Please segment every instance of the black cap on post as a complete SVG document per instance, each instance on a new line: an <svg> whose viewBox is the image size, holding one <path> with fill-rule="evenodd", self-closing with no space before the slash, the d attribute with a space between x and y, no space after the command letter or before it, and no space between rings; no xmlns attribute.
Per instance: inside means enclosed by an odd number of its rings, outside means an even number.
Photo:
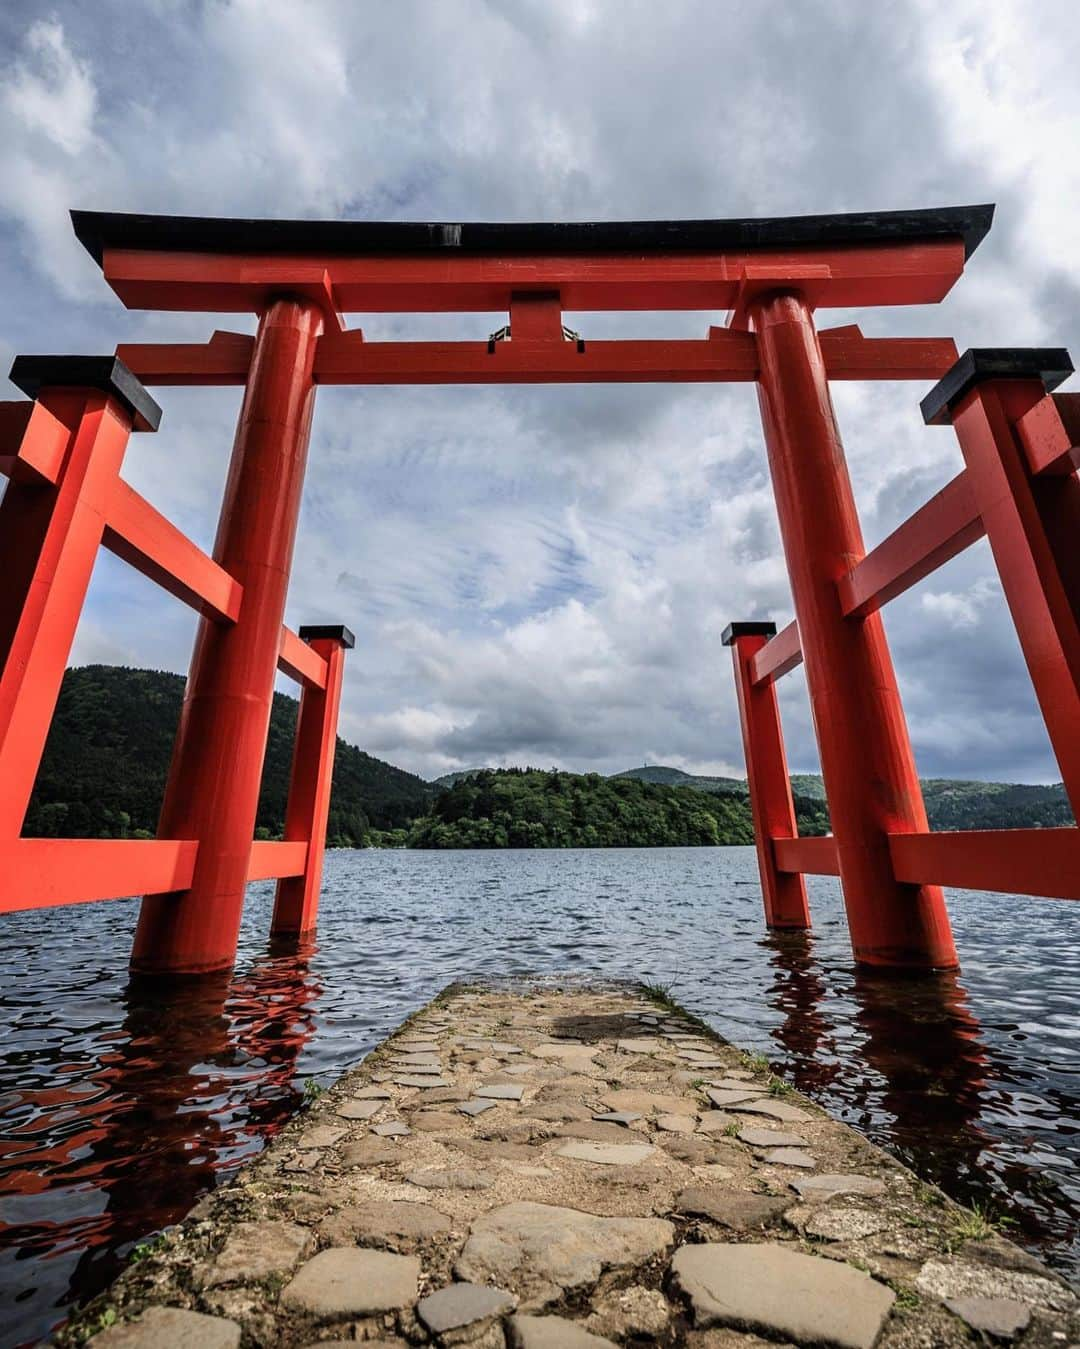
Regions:
<svg viewBox="0 0 1080 1349"><path fill-rule="evenodd" d="M745 621L730 623L725 629L722 635L722 644L730 647L739 637L748 636L761 636L772 637L776 635L777 629L775 623L768 621Z"/></svg>
<svg viewBox="0 0 1080 1349"><path fill-rule="evenodd" d="M9 372L9 379L30 398L37 398L42 390L52 388L72 388L100 390L116 398L132 415L134 431L157 431L163 412L145 387L124 363L114 356L58 355L18 355Z"/></svg>
<svg viewBox="0 0 1080 1349"><path fill-rule="evenodd" d="M1073 373L1074 368L1067 349L1011 348L980 348L967 350L919 404L926 425L950 425L952 420L952 409L976 384L993 379L1040 379L1048 394Z"/></svg>
<svg viewBox="0 0 1080 1349"><path fill-rule="evenodd" d="M306 625L299 628L298 634L301 640L309 643L315 640L337 640L345 649L350 650L355 647L355 636L345 625Z"/></svg>

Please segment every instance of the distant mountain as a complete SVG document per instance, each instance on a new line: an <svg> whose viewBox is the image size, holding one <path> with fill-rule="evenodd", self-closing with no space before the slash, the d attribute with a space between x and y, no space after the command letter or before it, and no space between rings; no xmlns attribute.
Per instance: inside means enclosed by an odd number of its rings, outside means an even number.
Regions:
<svg viewBox="0 0 1080 1349"><path fill-rule="evenodd" d="M444 789L452 787L458 783L478 774L486 772L497 771L485 766L460 770L442 775L431 782L432 787L439 789Z"/></svg>
<svg viewBox="0 0 1080 1349"><path fill-rule="evenodd" d="M999 783L968 780L926 779L921 783L931 828L941 830L988 829L1017 827L1058 827L1071 825L1074 821L1062 784L1038 785ZM746 780L689 774L675 768L660 766L647 766L615 775L668 785L747 796ZM804 803L825 803L825 788L820 774L792 774L791 781L793 794Z"/></svg>
<svg viewBox="0 0 1080 1349"><path fill-rule="evenodd" d="M726 793L745 796L748 790L745 779L693 775L673 767L657 766L644 766L613 775L619 778L628 778L662 785L691 787L705 791Z"/></svg>
<svg viewBox="0 0 1080 1349"><path fill-rule="evenodd" d="M150 836L155 830L184 690L184 677L169 672L96 665L67 670L24 830L27 836L82 837ZM338 738L328 828L329 840L349 847L361 844L372 830L402 828L427 810L437 790L420 778L371 756ZM275 693L257 822L260 837L279 835L283 826L298 703L294 698Z"/></svg>

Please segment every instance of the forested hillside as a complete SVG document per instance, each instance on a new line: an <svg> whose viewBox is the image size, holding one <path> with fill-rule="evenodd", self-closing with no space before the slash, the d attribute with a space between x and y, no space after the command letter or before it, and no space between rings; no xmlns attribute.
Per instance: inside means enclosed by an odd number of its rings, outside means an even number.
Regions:
<svg viewBox="0 0 1080 1349"><path fill-rule="evenodd" d="M68 670L65 678L24 831L29 836L106 837L151 836L155 829L184 689L184 678L173 673L99 665ZM328 832L332 844L360 846L371 828L384 830L404 827L427 808L435 790L421 779L371 756L338 738ZM260 838L280 835L283 825L298 703L292 698L275 693L257 825Z"/></svg>
<svg viewBox="0 0 1080 1349"><path fill-rule="evenodd" d="M414 823L407 842L417 848L594 847L699 846L752 843L753 835L747 802L734 796L665 786L624 777L606 778L597 774L579 775L552 770L479 770L457 780L437 797L430 814ZM824 832L824 814L812 807L802 826L805 833Z"/></svg>
<svg viewBox="0 0 1080 1349"><path fill-rule="evenodd" d="M745 780L691 775L667 766L642 767L610 778L553 771L465 769L430 783L369 755L338 738L328 835L331 843L349 847L371 843L428 848L483 847L657 846L752 841ZM185 680L172 673L96 665L67 671L24 832L29 836L150 837L155 831ZM934 779L923 783L930 824L935 829L978 829L1068 825L1073 820L1061 785L1033 786ZM256 836L278 837L283 827L297 706L295 699L275 694ZM828 812L819 775L792 775L800 832L805 835L828 833Z"/></svg>

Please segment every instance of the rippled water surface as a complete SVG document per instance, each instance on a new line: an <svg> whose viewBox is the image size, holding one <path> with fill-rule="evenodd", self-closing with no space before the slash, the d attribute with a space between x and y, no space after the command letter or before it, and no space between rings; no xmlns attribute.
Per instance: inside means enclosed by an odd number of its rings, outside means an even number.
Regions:
<svg viewBox="0 0 1080 1349"><path fill-rule="evenodd" d="M812 881L814 935L770 939L764 929L751 848L540 852L335 852L328 856L318 943L301 958L268 950L271 885L252 886L233 979L176 994L128 989L125 968L136 912L134 901L91 905L0 918L4 1028L0 1077L0 1345L31 1342L63 1318L65 1307L99 1289L122 1266L135 1242L172 1221L264 1144L300 1102L306 1077L329 1082L451 979L536 972L599 974L658 981L733 1042L764 1054L808 1093L959 1198L986 1203L1016 1224L1012 1235L1075 1276L1080 1190L1080 958L1074 905L952 891L950 906L964 973L916 980L869 979L853 969L837 886L828 878Z"/></svg>

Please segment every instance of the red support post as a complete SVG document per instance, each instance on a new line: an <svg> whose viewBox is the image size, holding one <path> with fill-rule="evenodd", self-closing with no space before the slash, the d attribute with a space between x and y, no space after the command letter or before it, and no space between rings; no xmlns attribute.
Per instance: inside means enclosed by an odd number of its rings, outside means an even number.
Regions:
<svg viewBox="0 0 1080 1349"><path fill-rule="evenodd" d="M1067 352L1055 349L977 349L967 352L922 404L924 417L930 424L952 423L967 465L966 469L1072 809L1080 819L1080 480L1075 472L1034 474L1016 425L1073 369ZM1065 449L1070 438L1062 425L1060 437Z"/></svg>
<svg viewBox="0 0 1080 1349"><path fill-rule="evenodd" d="M12 367L12 380L39 399L16 457L26 462L52 463L56 476L11 480L0 507L0 766L0 839L15 840L22 827L131 429L155 429L161 411L125 369L126 382L116 382L120 365L114 358L22 356Z"/></svg>
<svg viewBox="0 0 1080 1349"><path fill-rule="evenodd" d="M284 834L285 842L304 841L308 845L303 874L280 879L277 888L271 931L274 938L300 939L315 931L325 848L345 651L356 644L348 628L301 627L300 635L326 663L326 678L324 686L305 685L298 717Z"/></svg>
<svg viewBox="0 0 1080 1349"><path fill-rule="evenodd" d="M318 302L282 297L271 301L261 318L236 435L213 559L244 588L237 623L228 625L201 618L159 824L159 836L199 839L193 882L188 890L144 899L131 957L135 973L194 974L230 968L234 962L248 872L314 400L313 361L324 319Z"/></svg>
<svg viewBox="0 0 1080 1349"><path fill-rule="evenodd" d="M854 956L859 963L895 969L952 968L958 963L942 892L937 886L900 884L893 873L888 835L927 831L928 825L900 699L879 613L848 620L843 614L837 585L864 555L864 544L810 307L802 295L792 290L760 293L747 306L757 335L760 362L759 401L836 847Z"/></svg>
<svg viewBox="0 0 1080 1349"><path fill-rule="evenodd" d="M730 623L721 639L732 651L753 823L766 922L770 928L805 929L811 926L805 882L802 875L780 871L775 863L774 840L796 838L798 833L774 680L754 682L753 667L754 657L776 632L775 624L768 622Z"/></svg>

